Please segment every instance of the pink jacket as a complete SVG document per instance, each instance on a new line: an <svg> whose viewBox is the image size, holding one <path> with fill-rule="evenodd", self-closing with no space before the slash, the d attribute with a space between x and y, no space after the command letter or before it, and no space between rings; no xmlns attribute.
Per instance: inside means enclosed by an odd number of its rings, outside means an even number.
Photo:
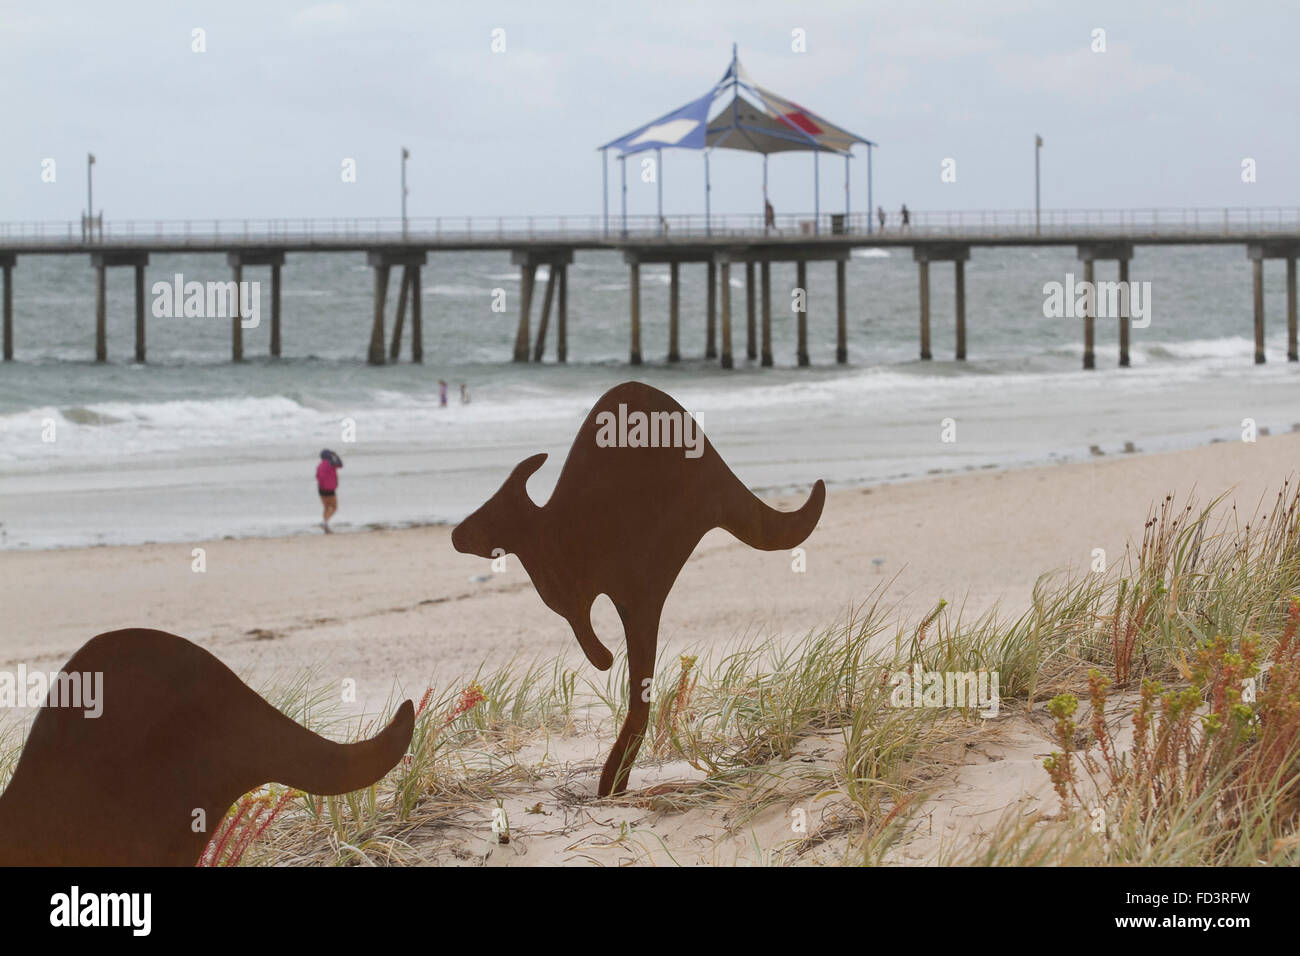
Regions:
<svg viewBox="0 0 1300 956"><path fill-rule="evenodd" d="M318 465L316 474L318 487L320 490L331 491L336 490L338 485L337 471L333 465L326 461L322 460Z"/></svg>

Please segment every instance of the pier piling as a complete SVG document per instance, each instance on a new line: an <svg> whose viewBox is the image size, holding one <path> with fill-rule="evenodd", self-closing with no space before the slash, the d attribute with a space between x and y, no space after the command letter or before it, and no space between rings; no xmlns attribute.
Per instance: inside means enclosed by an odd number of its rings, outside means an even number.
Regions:
<svg viewBox="0 0 1300 956"><path fill-rule="evenodd" d="M1288 361L1297 361L1296 290L1295 261L1300 252L1300 242L1288 239L1258 241L1247 245L1247 254L1252 263L1252 275L1254 318L1255 364L1265 364L1264 261L1269 258L1286 260L1287 322L1287 341Z"/></svg>
<svg viewBox="0 0 1300 956"><path fill-rule="evenodd" d="M800 292L800 307L797 313L797 364L801 367L809 366L809 359L807 343L807 313L809 301L809 294L807 284L807 263L805 259L801 258L796 261L796 285Z"/></svg>
<svg viewBox="0 0 1300 956"><path fill-rule="evenodd" d="M679 262L674 261L669 264L670 268L669 313L669 339L667 361L676 362L680 361L679 323L680 306Z"/></svg>
<svg viewBox="0 0 1300 956"><path fill-rule="evenodd" d="M1119 280L1121 284L1121 292L1120 296L1121 314L1118 319L1119 339L1119 366L1126 368L1131 366L1130 351L1130 297L1128 293L1129 271L1129 261L1127 257L1119 258Z"/></svg>
<svg viewBox="0 0 1300 956"><path fill-rule="evenodd" d="M373 264L375 283L372 328L372 332L367 361L372 365L385 365L384 348L384 326L385 304L390 268L388 264Z"/></svg>
<svg viewBox="0 0 1300 956"><path fill-rule="evenodd" d="M16 261L16 255L10 254L0 254L0 269L3 284L1 300L2 298L2 351L3 361L13 361L13 314L12 271Z"/></svg>
<svg viewBox="0 0 1300 956"><path fill-rule="evenodd" d="M1089 300L1091 304L1084 317L1084 346L1083 369L1095 369L1095 322L1102 293L1113 284L1105 283L1099 288L1095 282L1095 261L1115 260L1118 264L1119 280L1118 293L1113 296L1107 294L1108 314L1112 305L1118 308L1117 322L1119 345L1119 367L1130 367L1130 332L1131 324L1128 281L1130 260L1133 253L1133 243L1118 241L1103 241L1082 244L1077 247L1077 258L1084 262L1084 280L1092 290Z"/></svg>
<svg viewBox="0 0 1300 956"><path fill-rule="evenodd" d="M528 362L530 337L529 328L531 302L535 281L537 262L525 255L523 261L518 261L521 270L520 295L520 312L513 357L514 362Z"/></svg>
<svg viewBox="0 0 1300 956"><path fill-rule="evenodd" d="M955 360L960 361L966 361L966 330L965 299L964 260L959 258L954 261L955 317Z"/></svg>
<svg viewBox="0 0 1300 956"><path fill-rule="evenodd" d="M760 265L761 325L761 364L765 367L771 367L773 363L771 328L772 317L771 312L771 287L770 264L769 260L761 260Z"/></svg>
<svg viewBox="0 0 1300 956"><path fill-rule="evenodd" d="M552 264L548 271L548 275L539 324L537 339L533 355L533 362L541 362L544 354L546 337L550 318L550 313L554 297L560 267Z"/></svg>
<svg viewBox="0 0 1300 956"><path fill-rule="evenodd" d="M279 258L271 263L271 319L270 352L271 357L277 359L281 357L281 268L283 261L283 253Z"/></svg>
<svg viewBox="0 0 1300 956"><path fill-rule="evenodd" d="M746 262L746 330L747 334L746 345L746 358L752 361L757 358L756 324L755 281L755 262L749 258Z"/></svg>
<svg viewBox="0 0 1300 956"><path fill-rule="evenodd" d="M1084 341L1083 368L1087 370L1095 369L1095 326L1096 296L1087 297L1088 304L1085 309L1084 322ZM1090 257L1084 260L1084 282L1095 289L1094 280L1094 260Z"/></svg>
<svg viewBox="0 0 1300 956"><path fill-rule="evenodd" d="M630 365L642 365L640 326L640 283L639 262L634 261L629 265L630 273Z"/></svg>
<svg viewBox="0 0 1300 956"><path fill-rule="evenodd" d="M716 304L717 276L716 264L711 257L707 264L707 296L706 339L705 359L712 359L717 357L716 341Z"/></svg>
<svg viewBox="0 0 1300 956"><path fill-rule="evenodd" d="M733 369L733 360L731 338L731 311L730 260L724 257L719 260L720 272L721 312L722 330L721 334L722 344L721 367L725 369Z"/></svg>
<svg viewBox="0 0 1300 956"><path fill-rule="evenodd" d="M837 344L836 351L836 360L838 364L847 364L847 319L846 296L846 260L840 259L835 262L836 275Z"/></svg>
<svg viewBox="0 0 1300 956"><path fill-rule="evenodd" d="M929 260L923 258L918 260L918 276L920 296L920 358L924 360L932 360L930 344L930 306L929 283Z"/></svg>
<svg viewBox="0 0 1300 956"><path fill-rule="evenodd" d="M557 310L557 363L567 363L567 262L562 262L555 268L559 268L559 280Z"/></svg>
<svg viewBox="0 0 1300 956"><path fill-rule="evenodd" d="M144 361L144 279L143 270L149 260L149 253L130 250L120 250L91 253L91 262L96 271L96 362L107 362L107 333L106 271L111 266L130 266L136 268L135 285L136 355L137 361Z"/></svg>
<svg viewBox="0 0 1300 956"><path fill-rule="evenodd" d="M1288 361L1294 362L1300 360L1300 355L1297 351L1297 300L1296 277L1296 255L1289 255L1286 259L1287 332L1288 338Z"/></svg>
<svg viewBox="0 0 1300 956"><path fill-rule="evenodd" d="M134 267L135 319L135 360L143 364L146 360L146 330L145 307L145 266L137 263Z"/></svg>
<svg viewBox="0 0 1300 956"><path fill-rule="evenodd" d="M918 277L920 297L920 356L922 360L931 360L929 264L933 262L952 262L954 266L955 313L955 358L963 362L966 358L965 290L964 265L969 258L970 245L945 243L913 247L913 259L918 265Z"/></svg>
<svg viewBox="0 0 1300 956"><path fill-rule="evenodd" d="M389 355L390 361L397 361L400 357L400 347L410 282L410 266L403 267L399 287L399 293L394 326Z"/></svg>
<svg viewBox="0 0 1300 956"><path fill-rule="evenodd" d="M94 265L96 272L96 362L102 363L107 361L106 331L106 268L102 257Z"/></svg>

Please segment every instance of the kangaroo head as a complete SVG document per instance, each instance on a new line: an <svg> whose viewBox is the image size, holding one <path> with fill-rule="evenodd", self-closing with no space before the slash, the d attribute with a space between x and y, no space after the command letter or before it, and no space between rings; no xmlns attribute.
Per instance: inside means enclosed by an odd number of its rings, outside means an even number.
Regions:
<svg viewBox="0 0 1300 956"><path fill-rule="evenodd" d="M516 466L497 492L453 530L452 543L457 551L489 558L496 557L500 553L516 552L525 535L528 521L539 509L527 493L527 479L543 464L547 457L544 452L525 459Z"/></svg>

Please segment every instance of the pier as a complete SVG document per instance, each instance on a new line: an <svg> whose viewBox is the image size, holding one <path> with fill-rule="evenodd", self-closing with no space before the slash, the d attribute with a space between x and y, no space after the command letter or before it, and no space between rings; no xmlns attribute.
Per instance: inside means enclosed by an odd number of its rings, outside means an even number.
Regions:
<svg viewBox="0 0 1300 956"><path fill-rule="evenodd" d="M515 340L502 344L518 363L544 362L554 313L554 362L566 362L569 354L569 304L582 291L569 289L568 269L576 256L597 251L620 253L629 271L629 363L642 364L640 269L644 263L670 266L668 341L662 347L666 362L680 362L681 268L702 268L706 277L704 358L735 367L741 308L729 283L733 268L744 275L744 347L746 359L772 366L771 265L793 263L796 277L796 364L812 364L807 345L809 322L836 322L836 363L848 362L846 264L855 248L909 248L917 265L919 358L931 361L930 266L952 264L955 293L955 360L963 361L979 330L966 327L965 268L978 268L978 249L998 247L1071 247L1083 265L1084 281L1093 282L1097 263L1116 262L1119 282L1128 283L1135 250L1142 246L1233 245L1243 249L1252 271L1253 300L1250 311L1256 363L1266 362L1263 273L1267 260L1285 261L1288 361L1300 361L1297 339L1296 260L1300 253L1300 209L1071 210L1015 211L914 212L910 227L881 229L867 213L783 215L766 228L762 216L630 217L616 225L600 217L104 222L100 232L84 236L79 223L0 223L4 361L13 361L18 332L12 297L24 257L84 254L95 273L94 358L106 362L106 270L116 267L134 268L135 361L147 361L145 268L153 256L177 252L224 255L236 290L247 269L270 267L270 357L281 357L281 276L288 254L364 255L373 273L373 309L369 317L367 361L377 366L400 360L409 308L410 361L424 361L420 275L430 256L443 252L508 252L521 275ZM835 262L835 290L809 290L805 274L808 262ZM1095 313L1082 316L1083 368L1095 368ZM237 294L231 320L231 361L245 358ZM1129 365L1130 320L1124 313L1117 322L1120 367ZM399 271L391 341L387 338L388 296L394 269ZM547 265L550 274L541 297L536 287L538 266ZM536 337L532 336L534 300L539 299Z"/></svg>

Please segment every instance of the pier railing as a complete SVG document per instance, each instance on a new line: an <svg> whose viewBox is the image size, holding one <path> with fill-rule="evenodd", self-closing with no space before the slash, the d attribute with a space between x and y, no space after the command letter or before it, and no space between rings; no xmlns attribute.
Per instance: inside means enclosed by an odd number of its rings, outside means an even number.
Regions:
<svg viewBox="0 0 1300 956"><path fill-rule="evenodd" d="M601 216L502 216L391 218L104 220L90 242L128 245L161 242L171 245L233 243L301 244L368 241L441 243L548 240L616 243L621 240L783 237L811 238L874 234L977 239L1043 235L1072 237L1197 235L1218 236L1300 231L1300 207L1074 209L1014 210L912 211L905 227L898 211L888 211L883 229L875 216L864 211L846 215L836 212L779 214L770 228L759 214L637 216L611 216L606 224ZM0 244L79 246L87 244L81 220L0 222Z"/></svg>

